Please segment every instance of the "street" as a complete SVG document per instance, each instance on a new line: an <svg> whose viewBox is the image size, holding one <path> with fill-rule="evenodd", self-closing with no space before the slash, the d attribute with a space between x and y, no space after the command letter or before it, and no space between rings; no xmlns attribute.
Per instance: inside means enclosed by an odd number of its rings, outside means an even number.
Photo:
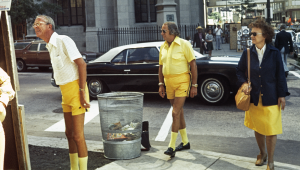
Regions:
<svg viewBox="0 0 300 170"><path fill-rule="evenodd" d="M254 158L259 152L254 136L254 132L243 125L244 116L244 112L236 109L234 99L234 94L231 94L229 100L224 104L220 106L211 106L200 103L199 98L187 98L184 108L188 135L192 149L204 150ZM51 70L46 72L41 72L37 69L30 69L26 72L19 73L20 90L18 93L18 98L19 104L25 105L27 135L39 137L44 137L65 138L64 132L44 131L63 119L63 115L61 105L61 96L59 88L54 87L50 84ZM295 70L294 73L290 73L287 79L290 95L286 98L287 102L286 107L282 114L283 134L279 135L275 152L275 161L296 165L300 165L299 156L300 158L300 135L299 126L300 114L299 116L300 79L293 74L299 75L300 71ZM157 94L144 94L144 100L143 121L149 121L150 144L158 146L165 146L166 150L170 139L170 134L166 137L165 141L154 141L170 109L170 105L168 99L163 99ZM97 115L85 124L85 136L87 140L100 141L102 140L99 115ZM178 136L176 145L182 141Z"/></svg>

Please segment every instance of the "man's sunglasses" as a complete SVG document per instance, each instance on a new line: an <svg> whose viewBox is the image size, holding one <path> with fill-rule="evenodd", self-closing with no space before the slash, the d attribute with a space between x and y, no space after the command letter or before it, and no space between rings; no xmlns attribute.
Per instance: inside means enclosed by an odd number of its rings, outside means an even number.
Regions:
<svg viewBox="0 0 300 170"><path fill-rule="evenodd" d="M250 35L256 36L257 34L261 34L263 33L250 32L249 35L252 36Z"/></svg>
<svg viewBox="0 0 300 170"><path fill-rule="evenodd" d="M160 31L164 33L164 34L169 30L162 30Z"/></svg>

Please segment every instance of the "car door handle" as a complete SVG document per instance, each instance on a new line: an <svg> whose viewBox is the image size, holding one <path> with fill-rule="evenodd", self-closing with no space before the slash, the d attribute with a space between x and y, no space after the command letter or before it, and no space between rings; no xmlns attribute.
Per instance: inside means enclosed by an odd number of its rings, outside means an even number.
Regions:
<svg viewBox="0 0 300 170"><path fill-rule="evenodd" d="M123 71L132 71L130 69L126 69Z"/></svg>

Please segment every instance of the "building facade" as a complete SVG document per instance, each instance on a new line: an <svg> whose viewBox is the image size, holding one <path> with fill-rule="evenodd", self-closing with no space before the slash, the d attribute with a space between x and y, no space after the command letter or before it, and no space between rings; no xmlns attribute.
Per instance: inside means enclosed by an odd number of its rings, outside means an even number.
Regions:
<svg viewBox="0 0 300 170"><path fill-rule="evenodd" d="M43 0L61 5L64 12L56 16L55 22L59 27L55 30L59 34L69 35L75 42L80 51L91 51L96 52L100 51L98 33L104 29L112 28L113 29L124 28L153 27L158 26L160 19L160 15L158 15L160 11L168 12L169 9L174 8L177 24L184 25L189 25L198 24L204 26L205 20L204 9L205 9L203 1L195 0L120 0ZM34 30L29 27L27 34L34 34Z"/></svg>

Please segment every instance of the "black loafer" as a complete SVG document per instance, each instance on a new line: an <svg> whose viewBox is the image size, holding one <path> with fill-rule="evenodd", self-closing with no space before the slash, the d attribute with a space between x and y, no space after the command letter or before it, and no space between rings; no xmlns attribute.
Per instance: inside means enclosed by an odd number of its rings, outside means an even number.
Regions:
<svg viewBox="0 0 300 170"><path fill-rule="evenodd" d="M185 145L182 144L184 143L180 143L176 148L175 151L182 151L180 150L190 149L190 143L188 143Z"/></svg>
<svg viewBox="0 0 300 170"><path fill-rule="evenodd" d="M164 152L164 154L168 155L172 157L176 156L175 155L175 152L173 148L170 147L167 149L168 150Z"/></svg>

